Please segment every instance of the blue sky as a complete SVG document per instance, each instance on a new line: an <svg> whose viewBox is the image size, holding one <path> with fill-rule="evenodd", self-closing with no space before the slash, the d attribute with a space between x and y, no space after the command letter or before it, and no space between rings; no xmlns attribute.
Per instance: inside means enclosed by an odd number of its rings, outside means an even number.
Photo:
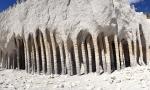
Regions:
<svg viewBox="0 0 150 90"><path fill-rule="evenodd" d="M138 11L139 12L150 13L150 0L129 0L130 3L135 6L137 12ZM16 0L0 0L0 12L6 9L10 6L11 6L16 3Z"/></svg>
<svg viewBox="0 0 150 90"><path fill-rule="evenodd" d="M11 6L16 3L16 0L0 0L0 12L6 9L10 6Z"/></svg>
<svg viewBox="0 0 150 90"><path fill-rule="evenodd" d="M150 0L129 0L129 2L135 6L136 11L140 12L149 13L150 13Z"/></svg>

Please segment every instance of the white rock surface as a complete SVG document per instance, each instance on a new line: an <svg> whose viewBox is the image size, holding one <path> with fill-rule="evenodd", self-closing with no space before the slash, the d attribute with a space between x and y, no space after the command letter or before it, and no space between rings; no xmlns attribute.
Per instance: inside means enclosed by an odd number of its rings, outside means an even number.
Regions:
<svg viewBox="0 0 150 90"><path fill-rule="evenodd" d="M69 36L74 39L76 37L80 30L86 30L90 32L92 34L94 34L98 32L105 32L108 34L117 33L120 37L121 38L125 37L127 31L128 32L132 32L131 35L129 33L129 38L134 39L135 35L135 33L139 28L139 23L141 23L145 25L143 29L147 28L147 24L146 17L142 14L134 12L136 11L130 7L128 0L27 0L27 1L20 4L18 4L11 8L1 13L0 14L0 33L6 33L5 38L0 40L4 43L9 40L9 39L14 31L17 34L22 34L23 29L27 39L27 37L28 33L33 32L34 35L36 29L39 28L44 32L45 29L49 27L50 31L56 30L56 38L64 40ZM145 30L148 32L150 31Z"/></svg>
<svg viewBox="0 0 150 90"><path fill-rule="evenodd" d="M0 90L51 90L49 89L54 90L149 90L150 88L150 76L149 78L150 72L150 66L138 66L136 67L132 67L134 68L129 67L120 71L116 71L111 74L109 74L105 73L101 75L97 75L96 73L86 74L88 75L76 76L65 76L67 75L54 76L54 78L52 78L48 75L34 75L28 74L24 71L8 70L1 70L0 73Z"/></svg>

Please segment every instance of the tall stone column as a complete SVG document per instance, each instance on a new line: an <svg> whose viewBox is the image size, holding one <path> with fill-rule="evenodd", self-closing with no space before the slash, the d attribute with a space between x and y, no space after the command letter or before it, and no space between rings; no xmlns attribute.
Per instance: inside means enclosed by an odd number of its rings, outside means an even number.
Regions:
<svg viewBox="0 0 150 90"><path fill-rule="evenodd" d="M73 44L75 57L76 69L77 75L80 75L81 74L80 69L80 62L79 57L78 46L77 41L74 41Z"/></svg>
<svg viewBox="0 0 150 90"><path fill-rule="evenodd" d="M149 43L150 42L146 41L146 52L147 64L150 65L150 55L149 51L150 51L149 47Z"/></svg>
<svg viewBox="0 0 150 90"><path fill-rule="evenodd" d="M36 62L37 74L40 74L40 69L39 56L38 44L36 40L36 37L34 37L35 52Z"/></svg>
<svg viewBox="0 0 150 90"><path fill-rule="evenodd" d="M72 64L70 62L68 49L67 42L68 41L64 42L65 54L66 56L65 61L66 59L67 72L69 75L72 75L72 68L71 70Z"/></svg>
<svg viewBox="0 0 150 90"><path fill-rule="evenodd" d="M102 39L102 38L101 36L100 41L99 43L101 52L102 59L103 69L105 73L107 70L106 63L105 56L104 43Z"/></svg>
<svg viewBox="0 0 150 90"><path fill-rule="evenodd" d="M140 65L144 65L143 57L142 44L140 34L139 30L137 35L138 35L139 46L140 54L139 61Z"/></svg>
<svg viewBox="0 0 150 90"><path fill-rule="evenodd" d="M125 68L125 67L124 54L123 55L122 43L120 41L119 45L120 55L120 61L121 69Z"/></svg>
<svg viewBox="0 0 150 90"><path fill-rule="evenodd" d="M47 50L46 51L47 55L46 53L47 57L47 74L52 74L52 62L51 57L52 53L51 55L51 49L48 41L46 44L45 44L47 48L46 47Z"/></svg>
<svg viewBox="0 0 150 90"><path fill-rule="evenodd" d="M50 35L52 46L53 55L54 63L54 70L55 74L58 74L58 68L57 65L58 67L57 61L57 57L56 48L55 41L53 33L50 33Z"/></svg>
<svg viewBox="0 0 150 90"><path fill-rule="evenodd" d="M8 57L6 53L5 60L5 68L8 69Z"/></svg>
<svg viewBox="0 0 150 90"><path fill-rule="evenodd" d="M105 56L106 60L107 70L108 73L111 73L111 65L110 52L109 46L108 37L106 36L104 37L106 48L106 52Z"/></svg>
<svg viewBox="0 0 150 90"><path fill-rule="evenodd" d="M2 69L3 59L3 55L1 50L1 58L0 58L1 60L0 65Z"/></svg>
<svg viewBox="0 0 150 90"><path fill-rule="evenodd" d="M20 47L19 43L19 39L15 38L16 40L17 45L16 46L16 51L17 59L16 57L17 61L17 68L19 71L20 67L20 52L19 47Z"/></svg>
<svg viewBox="0 0 150 90"><path fill-rule="evenodd" d="M4 55L3 60L3 66L2 64L3 68L6 68L6 64L7 64L5 53Z"/></svg>
<svg viewBox="0 0 150 90"><path fill-rule="evenodd" d="M6 68L10 69L10 57L8 55L8 66L7 64L8 67Z"/></svg>
<svg viewBox="0 0 150 90"><path fill-rule="evenodd" d="M28 74L30 69L29 62L29 49L28 45L29 47L27 40L23 41L26 43L24 43L25 45L25 49L24 47L25 53L25 61L26 67L26 71ZM14 57L15 59L15 54Z"/></svg>
<svg viewBox="0 0 150 90"><path fill-rule="evenodd" d="M102 59L103 64L103 68L104 72L107 72L106 62L105 58L105 54L104 49L101 49Z"/></svg>
<svg viewBox="0 0 150 90"><path fill-rule="evenodd" d="M99 75L102 70L102 68L100 64L99 52L97 40L97 36L93 36L92 38L93 38L94 49L95 55L96 69L96 71Z"/></svg>
<svg viewBox="0 0 150 90"><path fill-rule="evenodd" d="M135 61L134 63L134 61L132 49L132 43L130 39L127 39L129 52L130 61L130 65L133 66L134 66Z"/></svg>
<svg viewBox="0 0 150 90"><path fill-rule="evenodd" d="M44 50L44 46L43 43L44 45L42 38L43 40L42 33L40 33L40 40L41 52L42 65L42 70L44 74L46 73L45 62Z"/></svg>
<svg viewBox="0 0 150 90"><path fill-rule="evenodd" d="M82 56L84 68L84 73L87 74L88 73L87 70L87 64L86 57L85 46L85 42L82 42L81 44Z"/></svg>
<svg viewBox="0 0 150 90"><path fill-rule="evenodd" d="M2 52L0 48L0 66L1 68L2 58Z"/></svg>
<svg viewBox="0 0 150 90"><path fill-rule="evenodd" d="M63 43L59 44L60 53L61 63L61 70L62 68L61 74L64 74L62 75L66 74L65 61L64 60L63 47Z"/></svg>
<svg viewBox="0 0 150 90"><path fill-rule="evenodd" d="M134 48L134 53L133 60L135 63L135 67L137 64L137 43L135 39L133 42Z"/></svg>
<svg viewBox="0 0 150 90"><path fill-rule="evenodd" d="M7 58L6 53L3 60L5 62L3 64L4 68L7 68Z"/></svg>
<svg viewBox="0 0 150 90"><path fill-rule="evenodd" d="M7 68L7 61L8 63L7 58L7 54L5 54L4 59L4 68Z"/></svg>
<svg viewBox="0 0 150 90"><path fill-rule="evenodd" d="M72 52L71 51L67 52L69 53L69 62L71 71L71 75L75 74L72 72L74 72L73 69L74 71L73 65Z"/></svg>
<svg viewBox="0 0 150 90"><path fill-rule="evenodd" d="M10 60L10 69L13 69L13 62L12 55L9 56Z"/></svg>
<svg viewBox="0 0 150 90"><path fill-rule="evenodd" d="M20 55L19 50L19 44L16 50L17 54L17 68L19 71L20 67L20 57L19 59Z"/></svg>
<svg viewBox="0 0 150 90"><path fill-rule="evenodd" d="M15 64L14 59L14 55L12 53L11 58L12 62L11 60L12 65L11 68L14 69L15 69ZM25 62L24 61L24 63L25 63ZM25 68L25 70L26 70L26 69Z"/></svg>
<svg viewBox="0 0 150 90"><path fill-rule="evenodd" d="M118 47L119 49L118 45L119 47L118 43L118 39L116 34L114 37L115 48L116 54L117 69L118 70L119 70L121 69L120 64L119 55L119 51Z"/></svg>
<svg viewBox="0 0 150 90"><path fill-rule="evenodd" d="M50 52L51 54L50 47L47 37L46 33L43 33L44 44L45 46L46 57L47 63L46 62L47 66L47 74L51 74L52 72L51 67L52 69L51 64L51 56Z"/></svg>
<svg viewBox="0 0 150 90"><path fill-rule="evenodd" d="M92 54L90 42L88 40L87 45L88 54L89 66L89 73L93 72L92 71Z"/></svg>
<svg viewBox="0 0 150 90"><path fill-rule="evenodd" d="M48 53L47 66L47 71L48 69L47 73L49 74L53 74L52 59L52 52L50 51L52 51L50 46L50 42L48 42L47 45Z"/></svg>
<svg viewBox="0 0 150 90"><path fill-rule="evenodd" d="M1 49L0 51L0 68L2 68L2 55L1 57L2 53L1 55Z"/></svg>
<svg viewBox="0 0 150 90"><path fill-rule="evenodd" d="M11 68L15 69L15 56L13 52L12 57L13 63L12 61L13 67ZM27 66L26 65L27 65L26 61L26 57L25 59L25 69L27 73Z"/></svg>
<svg viewBox="0 0 150 90"><path fill-rule="evenodd" d="M25 62L25 70L27 73L27 58L26 51L27 53L26 47L26 43L24 38L23 42L24 46L24 50ZM14 55L12 55L13 59L13 67L14 65Z"/></svg>
<svg viewBox="0 0 150 90"><path fill-rule="evenodd" d="M4 67L4 54L2 52L2 56L1 65L3 69Z"/></svg>
<svg viewBox="0 0 150 90"><path fill-rule="evenodd" d="M34 53L35 55L34 50L33 44L32 42L32 46L31 49L32 47L31 52L31 60L32 70L32 74L36 73L35 72L35 58Z"/></svg>

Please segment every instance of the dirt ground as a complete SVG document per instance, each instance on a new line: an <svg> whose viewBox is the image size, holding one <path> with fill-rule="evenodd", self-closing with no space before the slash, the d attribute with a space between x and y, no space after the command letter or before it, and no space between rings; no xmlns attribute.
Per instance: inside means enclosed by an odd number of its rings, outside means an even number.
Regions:
<svg viewBox="0 0 150 90"><path fill-rule="evenodd" d="M78 76L76 75L72 76L64 75L50 76L52 75L36 75L28 74L24 71L10 70L0 70L0 90L150 90L150 66L139 66L135 67L129 67L119 71L116 71L111 74L109 74L105 73L101 75L97 75L96 73L93 73L85 75Z"/></svg>

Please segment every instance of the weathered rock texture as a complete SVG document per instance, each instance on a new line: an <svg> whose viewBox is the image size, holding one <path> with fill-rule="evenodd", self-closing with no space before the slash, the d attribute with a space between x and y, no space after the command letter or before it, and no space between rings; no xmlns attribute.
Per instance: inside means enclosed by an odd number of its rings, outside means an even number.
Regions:
<svg viewBox="0 0 150 90"><path fill-rule="evenodd" d="M27 0L27 1L17 5L10 9L0 14L0 34L2 34L0 43L1 47L0 54L0 63L2 68L13 69L25 69L29 73L34 73L41 74L39 73L50 74L59 74L80 75L84 73L86 74L88 73L95 72L99 74L106 72L110 73L115 70L119 70L126 67L131 66L150 64L149 57L149 43L147 35L144 30L150 24L147 24L146 18L143 14L137 13L132 9L126 0L61 0Z"/></svg>

